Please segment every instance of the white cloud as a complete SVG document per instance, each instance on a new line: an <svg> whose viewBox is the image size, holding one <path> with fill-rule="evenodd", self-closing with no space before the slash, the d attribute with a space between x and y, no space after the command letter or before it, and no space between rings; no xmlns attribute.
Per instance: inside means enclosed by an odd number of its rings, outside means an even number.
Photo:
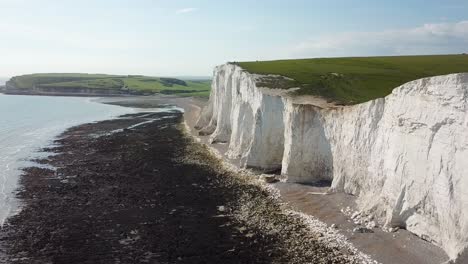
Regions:
<svg viewBox="0 0 468 264"><path fill-rule="evenodd" d="M182 8L184 9L180 9L176 11L176 14L181 14L190 13L198 11L198 8Z"/></svg>
<svg viewBox="0 0 468 264"><path fill-rule="evenodd" d="M417 54L446 53L455 53L468 52L468 21L461 21L456 23L440 23L426 24L418 27L394 30L387 30L379 32L347 32L317 37L308 39L290 48L290 56L295 57L314 57L357 56L384 55Z"/></svg>

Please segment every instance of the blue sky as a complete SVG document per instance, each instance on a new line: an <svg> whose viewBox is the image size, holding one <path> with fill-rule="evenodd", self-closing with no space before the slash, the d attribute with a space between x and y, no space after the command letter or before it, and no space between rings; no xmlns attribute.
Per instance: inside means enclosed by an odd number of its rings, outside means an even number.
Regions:
<svg viewBox="0 0 468 264"><path fill-rule="evenodd" d="M262 60L314 57L457 53L468 52L468 0L394 0L390 1L314 0L262 0L254 1L240 0L234 1L142 0L0 0L0 77L35 72L91 72L125 74L141 74L157 76L195 75L202 76L211 75L212 68L227 61Z"/></svg>

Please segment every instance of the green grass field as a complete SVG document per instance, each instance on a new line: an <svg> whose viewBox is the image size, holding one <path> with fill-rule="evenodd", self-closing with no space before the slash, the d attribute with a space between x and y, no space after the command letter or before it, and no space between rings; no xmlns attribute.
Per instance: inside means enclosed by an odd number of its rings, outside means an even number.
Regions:
<svg viewBox="0 0 468 264"><path fill-rule="evenodd" d="M326 58L291 60L248 62L235 63L251 73L280 75L293 79L293 81L278 81L273 78L263 80L261 84L274 88L284 88L301 87L297 94L307 94L320 96L337 103L349 105L360 103L386 96L395 88L407 82L425 77L464 72L468 72L468 55L433 55L429 56L411 56L377 57L333 58Z"/></svg>
<svg viewBox="0 0 468 264"><path fill-rule="evenodd" d="M18 76L12 78L10 83L19 89L31 89L35 86L45 88L79 88L102 89L120 89L127 90L133 93L142 94L152 94L156 93L171 94L175 94L187 96L191 96L208 97L211 85L211 80L181 80L173 78L163 78L131 75L127 76L115 75L93 74L65 73L67 74L49 73L51 74L34 74Z"/></svg>

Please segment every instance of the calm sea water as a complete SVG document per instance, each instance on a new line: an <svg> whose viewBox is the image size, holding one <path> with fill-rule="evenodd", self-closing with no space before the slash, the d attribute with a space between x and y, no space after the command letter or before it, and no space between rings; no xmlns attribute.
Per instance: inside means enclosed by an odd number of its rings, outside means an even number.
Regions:
<svg viewBox="0 0 468 264"><path fill-rule="evenodd" d="M0 95L0 222L2 226L6 218L18 209L18 202L15 198L14 193L17 188L18 181L22 168L32 165L29 160L40 156L39 149L51 143L53 139L67 128L79 124L107 119L136 111L134 109L108 105L93 102L93 99L87 98L56 97Z"/></svg>

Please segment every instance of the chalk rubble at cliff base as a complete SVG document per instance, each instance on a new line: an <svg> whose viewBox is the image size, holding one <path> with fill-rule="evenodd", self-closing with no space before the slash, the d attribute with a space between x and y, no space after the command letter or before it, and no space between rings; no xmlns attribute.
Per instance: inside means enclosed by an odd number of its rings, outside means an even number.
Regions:
<svg viewBox="0 0 468 264"><path fill-rule="evenodd" d="M373 215L388 227L402 227L417 235L442 247L452 259L461 263L468 260L468 195L466 189L468 185L468 108L468 73L454 74L421 79L407 83L395 89L387 97L352 106L331 106L319 98L306 99L291 96L287 90L271 89L256 86L260 76L248 73L237 65L227 64L215 68L212 91L208 105L203 110L197 126L201 134L210 135L210 143L225 142L229 144L227 155L231 158L240 160L242 167L252 167L268 170L280 170L291 182L310 183L321 181L331 181L331 191L350 193L359 197L357 201L359 209Z"/></svg>

